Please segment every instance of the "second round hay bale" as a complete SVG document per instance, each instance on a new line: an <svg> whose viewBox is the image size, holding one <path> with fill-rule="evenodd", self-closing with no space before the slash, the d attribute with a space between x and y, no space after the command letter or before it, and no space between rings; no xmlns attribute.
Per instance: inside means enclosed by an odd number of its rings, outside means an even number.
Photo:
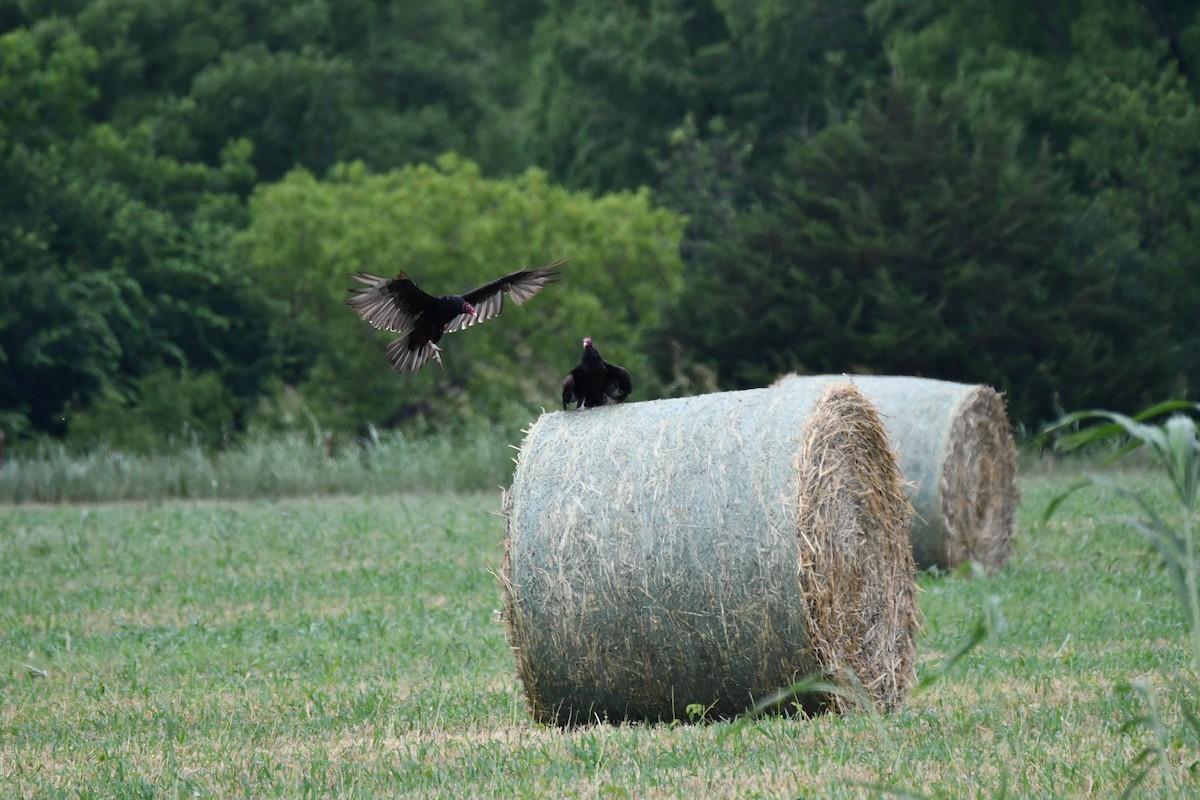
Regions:
<svg viewBox="0 0 1200 800"><path fill-rule="evenodd" d="M877 406L906 480L913 484L911 499L916 512L912 519L911 539L917 568L951 570L972 559L993 573L1005 565L1012 554L1013 530L1018 493L1016 481L1016 453L1002 396L991 387L904 376L806 376L788 375L775 382L775 388L801 391L803 397L817 387L850 380Z"/></svg>
<svg viewBox="0 0 1200 800"><path fill-rule="evenodd" d="M785 394L763 389L545 414L528 430L505 501L506 555L501 573L510 641L531 711L538 721L562 725L598 721L685 719L688 705L698 704L714 717L734 716L775 691L813 673L860 684L880 709L901 703L914 677L915 571L906 534L910 508L882 426L871 404L852 385ZM849 701L837 695L822 699L835 709L845 709Z"/></svg>

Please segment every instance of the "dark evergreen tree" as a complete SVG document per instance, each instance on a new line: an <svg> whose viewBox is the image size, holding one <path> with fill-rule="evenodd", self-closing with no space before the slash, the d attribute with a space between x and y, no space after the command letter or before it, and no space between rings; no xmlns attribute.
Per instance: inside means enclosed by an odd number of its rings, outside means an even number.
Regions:
<svg viewBox="0 0 1200 800"><path fill-rule="evenodd" d="M1104 232L1080 227L1095 220L1080 215L1081 202L1044 148L1028 156L1021 127L993 113L971 114L961 94L941 95L898 80L876 93L851 119L796 142L783 163L771 200L740 219L735 233L688 286L669 328L695 356L715 366L726 387L762 386L785 371L896 373L993 384L1006 392L1015 417L1028 423L1050 416L1056 401L1075 408L1096 403L1128 408L1170 391L1170 348L1162 346L1163 325L1151 325L1128 305L1137 280L1123 271Z"/></svg>

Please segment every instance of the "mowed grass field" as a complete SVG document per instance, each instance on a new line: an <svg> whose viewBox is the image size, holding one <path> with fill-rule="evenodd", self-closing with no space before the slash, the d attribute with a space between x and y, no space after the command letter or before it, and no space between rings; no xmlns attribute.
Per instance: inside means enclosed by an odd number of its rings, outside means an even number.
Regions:
<svg viewBox="0 0 1200 800"><path fill-rule="evenodd" d="M919 672L927 677L969 636L989 595L997 597L1006 625L893 714L760 719L747 725L599 725L564 731L535 725L527 715L502 625L495 621L503 545L498 493L71 506L0 506L0 795L7 797L804 797L869 797L890 790L932 797L1117 796L1136 772L1135 756L1149 742L1142 731L1122 728L1144 709L1120 685L1148 677L1161 686L1187 664L1187 632L1164 571L1149 547L1121 521L1133 508L1093 489L1076 495L1044 527L1038 520L1048 500L1080 474L1079 465L1037 469L1024 476L1015 557L994 577L922 576ZM1148 472L1119 473L1171 509L1166 486ZM1162 784L1153 774L1143 793ZM1167 720L1179 712L1164 700Z"/></svg>

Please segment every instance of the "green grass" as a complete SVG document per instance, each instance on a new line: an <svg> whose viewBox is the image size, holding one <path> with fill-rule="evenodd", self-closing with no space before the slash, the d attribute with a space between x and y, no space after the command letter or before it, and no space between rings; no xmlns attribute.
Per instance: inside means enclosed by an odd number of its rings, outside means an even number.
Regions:
<svg viewBox="0 0 1200 800"><path fill-rule="evenodd" d="M1116 688L1125 681L1187 669L1187 629L1157 556L1119 520L1136 509L1096 490L1077 493L1043 526L1040 512L1079 472L1038 466L1025 476L1015 557L1000 575L983 579L923 576L920 599L926 623L917 645L921 673L928 674L969 634L988 595L998 596L1007 626L892 715L758 720L731 734L728 724L599 726L563 732L534 725L526 713L502 626L494 622L503 536L497 493L390 495L220 502L0 507L0 795L50 797L697 797L877 797L877 784L934 797L1000 796L1117 796L1135 772L1143 734L1121 730L1141 707ZM1136 470L1121 475L1171 508L1164 481Z"/></svg>

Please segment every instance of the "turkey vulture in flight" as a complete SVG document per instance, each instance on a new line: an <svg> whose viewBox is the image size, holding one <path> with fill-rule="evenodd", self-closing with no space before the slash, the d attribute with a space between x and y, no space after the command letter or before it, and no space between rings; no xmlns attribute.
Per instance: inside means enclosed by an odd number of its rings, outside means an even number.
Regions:
<svg viewBox="0 0 1200 800"><path fill-rule="evenodd" d="M498 316L503 309L503 296L505 292L520 306L553 280L566 258L536 269L517 271L461 295L432 296L420 289L403 271L392 280L361 272L351 276L366 286L352 289L354 294L345 302L374 327L404 334L389 345L387 355L396 373L417 373L431 357L441 364L440 349L437 344L445 332L455 332Z"/></svg>
<svg viewBox="0 0 1200 800"><path fill-rule="evenodd" d="M583 341L584 350L580 363L572 369L562 383L562 397L564 410L572 402L576 402L576 408L600 406L606 404L623 402L632 390L630 375L625 368L607 363L596 350L590 337L585 337Z"/></svg>

